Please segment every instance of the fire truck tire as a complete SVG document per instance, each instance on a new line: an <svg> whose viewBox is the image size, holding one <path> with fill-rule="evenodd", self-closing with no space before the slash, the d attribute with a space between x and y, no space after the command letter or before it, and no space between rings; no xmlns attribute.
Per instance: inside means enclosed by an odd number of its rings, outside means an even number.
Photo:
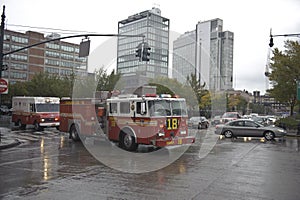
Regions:
<svg viewBox="0 0 300 200"><path fill-rule="evenodd" d="M80 141L80 139L78 129L76 126L77 125L72 125L70 129L70 137L72 140L78 142L76 141Z"/></svg>
<svg viewBox="0 0 300 200"><path fill-rule="evenodd" d="M18 129L24 130L26 128L26 124L22 124L22 123L20 119L14 124L20 128Z"/></svg>
<svg viewBox="0 0 300 200"><path fill-rule="evenodd" d="M35 120L34 125L34 129L37 131L42 131L43 129Z"/></svg>
<svg viewBox="0 0 300 200"><path fill-rule="evenodd" d="M120 139L119 143L120 147L128 151L136 151L138 147L138 145L135 141L135 139L133 135L130 131L121 131L120 135Z"/></svg>

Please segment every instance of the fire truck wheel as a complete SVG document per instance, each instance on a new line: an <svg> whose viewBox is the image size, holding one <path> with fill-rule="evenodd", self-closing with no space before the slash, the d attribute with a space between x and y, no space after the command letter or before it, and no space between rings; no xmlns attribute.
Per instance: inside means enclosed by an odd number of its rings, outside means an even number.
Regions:
<svg viewBox="0 0 300 200"><path fill-rule="evenodd" d="M37 131L42 131L43 129L35 120L34 125L34 129Z"/></svg>
<svg viewBox="0 0 300 200"><path fill-rule="evenodd" d="M24 130L26 128L26 124L22 124L22 123L20 119L14 124L20 128L18 129Z"/></svg>
<svg viewBox="0 0 300 200"><path fill-rule="evenodd" d="M139 145L135 142L135 138L134 138L131 133L123 131L121 131L120 140L120 144L121 148L122 148L129 151L136 151L136 150L138 146Z"/></svg>
<svg viewBox="0 0 300 200"><path fill-rule="evenodd" d="M70 138L74 141L79 141L80 139L78 129L75 125L72 125L70 129Z"/></svg>

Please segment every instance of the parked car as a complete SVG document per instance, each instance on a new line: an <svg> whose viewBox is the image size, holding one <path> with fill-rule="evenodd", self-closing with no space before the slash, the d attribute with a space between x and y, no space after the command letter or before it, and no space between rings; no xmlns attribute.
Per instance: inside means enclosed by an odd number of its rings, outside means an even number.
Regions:
<svg viewBox="0 0 300 200"><path fill-rule="evenodd" d="M274 138L286 136L286 130L283 129L275 126L274 125L270 126L265 126L261 125L261 124L249 119L237 119L239 120L235 120L225 123L227 124L221 124L216 126L216 128L215 133L218 134L223 135L227 138L238 137L263 137L267 140L273 140Z"/></svg>
<svg viewBox="0 0 300 200"><path fill-rule="evenodd" d="M200 129L205 128L205 129L209 127L209 122L206 117L202 116L197 116L199 117L191 117L188 122L189 127L196 128Z"/></svg>
<svg viewBox="0 0 300 200"><path fill-rule="evenodd" d="M237 112L226 112L222 115L221 119L221 123L223 123L223 124L236 119L240 119L241 117L239 113Z"/></svg>

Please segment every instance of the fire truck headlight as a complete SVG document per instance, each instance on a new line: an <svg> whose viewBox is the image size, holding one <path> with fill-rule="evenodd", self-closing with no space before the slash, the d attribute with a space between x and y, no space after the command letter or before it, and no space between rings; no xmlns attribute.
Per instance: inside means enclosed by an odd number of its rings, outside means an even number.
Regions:
<svg viewBox="0 0 300 200"><path fill-rule="evenodd" d="M182 135L185 135L186 133L186 131L184 130L182 131L180 131L181 136Z"/></svg>
<svg viewBox="0 0 300 200"><path fill-rule="evenodd" d="M44 119L40 119L41 122L44 122L46 120Z"/></svg>
<svg viewBox="0 0 300 200"><path fill-rule="evenodd" d="M157 135L160 137L164 137L165 135L165 133L159 132Z"/></svg>

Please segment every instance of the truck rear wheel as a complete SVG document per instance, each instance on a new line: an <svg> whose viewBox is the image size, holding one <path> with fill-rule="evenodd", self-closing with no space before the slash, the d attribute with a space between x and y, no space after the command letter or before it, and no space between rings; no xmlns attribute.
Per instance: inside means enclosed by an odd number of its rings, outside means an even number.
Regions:
<svg viewBox="0 0 300 200"><path fill-rule="evenodd" d="M22 124L21 120L20 119L15 123L16 127L17 125L19 129L24 130L26 128L26 124Z"/></svg>
<svg viewBox="0 0 300 200"><path fill-rule="evenodd" d="M76 125L72 125L70 129L70 138L74 141L80 141L79 132L78 127Z"/></svg>
<svg viewBox="0 0 300 200"><path fill-rule="evenodd" d="M132 133L131 135L131 132L125 131L121 131L120 136L120 142L119 140L120 147L128 151L136 151L138 147L138 145L135 141L135 139Z"/></svg>

